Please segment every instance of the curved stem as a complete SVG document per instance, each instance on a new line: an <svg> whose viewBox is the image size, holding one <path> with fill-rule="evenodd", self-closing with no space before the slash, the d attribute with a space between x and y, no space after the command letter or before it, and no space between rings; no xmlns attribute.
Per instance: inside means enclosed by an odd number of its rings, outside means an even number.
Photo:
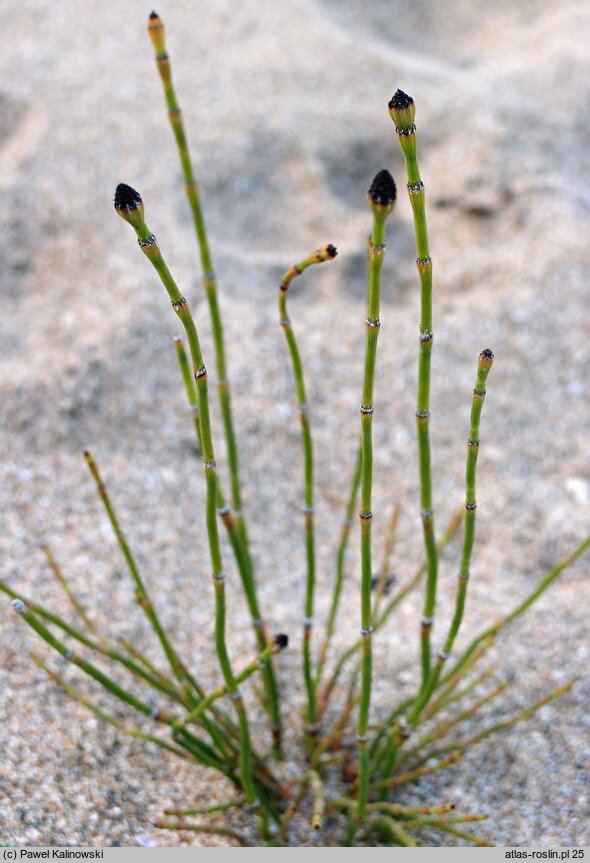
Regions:
<svg viewBox="0 0 590 863"><path fill-rule="evenodd" d="M507 615L478 635L468 646L458 659L455 664L442 679L443 683L452 677L458 675L465 667L484 642L494 637L507 625L524 613L553 583L560 575L590 548L590 536L588 536L571 552L566 555L552 568L532 591Z"/></svg>
<svg viewBox="0 0 590 863"><path fill-rule="evenodd" d="M218 478L217 491L217 503L218 513L225 527L234 556L250 612L258 650L262 653L268 645L268 637L258 602L253 574L246 555L244 545L238 534L234 513L227 504ZM271 719L271 729L273 741L273 751L276 758L282 758L282 734L283 730L280 707L280 696L272 661L270 656L263 661L262 671L267 697L265 704ZM181 338L177 337L174 341L180 368L190 409L192 413L196 436L200 451L202 451L201 435L198 416L198 398L194 377L191 372L188 358Z"/></svg>
<svg viewBox="0 0 590 863"><path fill-rule="evenodd" d="M185 692L189 693L190 680L184 665L173 647L156 611L139 571L135 558L125 536L96 462L90 452L85 451L84 456L91 474L95 482L97 491L103 505L109 521L136 587L136 600L143 611L159 640L165 655L176 678L185 688Z"/></svg>
<svg viewBox="0 0 590 863"><path fill-rule="evenodd" d="M317 732L316 687L312 665L311 641L313 624L315 580L314 480L313 443L309 416L309 412L301 356L288 314L287 303L288 290L293 279L311 266L333 259L338 254L334 246L328 245L315 251L298 264L294 265L285 273L279 288L279 317L289 350L299 406L302 445L304 457L304 498L305 536L307 568L304 611L303 654L303 672L307 695L307 709L306 713L308 742L312 740Z"/></svg>
<svg viewBox="0 0 590 863"><path fill-rule="evenodd" d="M214 272L199 187L195 177L183 120L172 78L171 62L165 44L165 28L159 16L153 13L150 17L148 31L155 49L156 65L162 82L170 123L176 142L183 175L185 191L194 224L203 274L203 282L211 316L218 381L218 392L226 439L233 507L239 530L245 541L245 529L243 525L238 453L232 416L230 390L227 374L223 329L217 295L217 280Z"/></svg>
<svg viewBox="0 0 590 863"><path fill-rule="evenodd" d="M170 123L176 142L184 180L184 186L192 217L199 249L202 272L202 279L210 314L213 335L218 397L220 404L226 444L230 482L233 530L230 540L237 556L235 545L241 545L241 558L238 562L242 582L253 621L258 649L263 650L266 643L263 621L258 604L254 571L250 554L246 523L243 512L238 450L232 412L230 384L227 369L225 343L217 289L217 279L214 271L198 182L195 177L181 111L173 82L171 65L165 42L165 29L162 21L156 13L152 13L149 20L148 31L154 47L156 64L162 82ZM274 753L277 758L281 757L282 726L278 686L272 664L270 660L264 671L267 706L271 717Z"/></svg>
<svg viewBox="0 0 590 863"><path fill-rule="evenodd" d="M208 392L207 375L196 326L186 299L181 293L166 264L156 239L145 223L143 215L143 203L138 193L125 187L116 201L116 208L120 215L133 226L138 238L140 248L155 268L169 296L173 309L181 321L187 337L197 388L199 411L199 422L204 470L207 490L206 505L206 524L215 595L215 645L222 676L233 703L240 732L240 772L243 789L249 803L253 803L257 796L252 777L252 760L249 724L244 703L236 683L226 643L226 606L225 583L217 519L217 474L211 426ZM132 204L128 205L130 191Z"/></svg>

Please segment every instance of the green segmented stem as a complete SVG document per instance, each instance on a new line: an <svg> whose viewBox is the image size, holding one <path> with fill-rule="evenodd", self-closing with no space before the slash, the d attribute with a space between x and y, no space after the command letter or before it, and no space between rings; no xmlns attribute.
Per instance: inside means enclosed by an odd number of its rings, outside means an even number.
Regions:
<svg viewBox="0 0 590 863"><path fill-rule="evenodd" d="M247 847L249 844L248 838L238 832L226 827L215 826L209 823L198 823L192 824L188 822L180 821L175 822L161 821L156 821L153 825L155 829L167 830L188 831L212 835L216 835L235 840L240 846Z"/></svg>
<svg viewBox="0 0 590 863"><path fill-rule="evenodd" d="M325 751L342 738L345 729L349 719L355 706L357 706L360 699L360 693L349 690L349 694L341 713L319 742L313 754L313 763L317 764ZM353 681L356 689L358 675L358 668L353 675Z"/></svg>
<svg viewBox="0 0 590 863"><path fill-rule="evenodd" d="M148 24L148 30L155 52L156 65L162 82L170 122L176 142L184 180L184 186L195 229L202 269L202 279L210 314L214 344L218 396L221 409L227 452L233 514L226 519L232 522L233 529L229 537L235 556L238 541L242 547L241 557L237 561L243 586L255 628L258 649L262 650L267 645L263 619L258 604L254 572L250 554L246 522L243 512L238 450L231 404L231 392L227 366L223 326L219 306L216 275L214 271L198 183L195 177L181 111L173 82L171 66L165 43L165 30L162 20L156 13L151 13ZM282 726L279 691L273 667L270 659L263 673L266 695L266 705L271 718L274 756L280 760L282 756Z"/></svg>
<svg viewBox="0 0 590 863"><path fill-rule="evenodd" d="M15 600L23 601L28 609L39 617L41 617L56 626L69 636L88 648L123 665L131 673L148 683L155 689L180 704L187 706L186 694L177 689L165 678L153 674L113 648L102 642L95 641L83 633L56 614L50 611L14 590L0 580L0 590Z"/></svg>
<svg viewBox="0 0 590 863"><path fill-rule="evenodd" d="M439 757L455 751L463 751L484 739L494 734L512 727L519 722L528 718L544 706L566 695L575 683L574 679L565 684L560 686L531 705L515 714L507 719L486 728L469 738L463 738L441 747L430 750L421 757L418 766L434 757Z"/></svg>
<svg viewBox="0 0 590 863"><path fill-rule="evenodd" d="M194 762L185 751L170 744L158 737L142 731L138 728L129 725L106 713L96 705L85 695L66 682L63 677L54 671L38 656L32 651L30 655L34 663L48 675L50 679L54 682L73 700L90 710L100 721L110 725L125 734L134 738L151 742L182 758Z"/></svg>
<svg viewBox="0 0 590 863"><path fill-rule="evenodd" d="M336 570L334 586L331 604L326 626L326 634L319 652L316 673L316 688L320 685L329 646L335 630L337 616L339 608L344 578L344 566L351 529L354 523L353 517L360 485L362 452L360 446L357 453L344 521L342 525L336 559Z"/></svg>
<svg viewBox="0 0 590 863"><path fill-rule="evenodd" d="M139 605L144 612L158 639L173 672L178 681L188 687L190 682L184 665L173 647L167 634L160 621L138 569L135 559L121 527L96 461L89 452L85 451L84 456L91 474L95 482L98 494L102 502L109 521L136 587L136 598Z"/></svg>
<svg viewBox="0 0 590 863"><path fill-rule="evenodd" d="M381 604L388 591L389 586L388 579L395 542L399 517L399 508L397 505L393 507L392 513L387 526L383 554L382 561L378 576L374 580L373 616L377 621L380 617Z"/></svg>
<svg viewBox="0 0 590 863"><path fill-rule="evenodd" d="M444 769L456 763L463 757L463 753L459 752L454 752L436 764L418 768L402 774L398 774L385 780L380 780L371 784L371 790L391 789L405 784Z"/></svg>
<svg viewBox="0 0 590 863"><path fill-rule="evenodd" d="M359 704L361 695L358 689L358 684L361 668L359 661L350 677L347 694L344 701L344 705L341 711L324 735L318 742L312 754L312 765L314 766L323 763L324 756L324 752L335 743L340 742L349 719L355 707ZM336 757L342 757L343 753Z"/></svg>
<svg viewBox="0 0 590 863"><path fill-rule="evenodd" d="M493 700L505 691L510 686L509 682L505 681L484 695L471 705L451 718L438 723L435 727L416 742L412 748L406 751L404 760L408 760L413 755L417 754L428 745L435 743L443 738L455 727L473 716L483 706Z"/></svg>
<svg viewBox="0 0 590 863"><path fill-rule="evenodd" d="M435 819L421 819L413 822L407 826L413 829L429 828L441 831L465 840L479 847L492 847L494 844L487 841L476 835L450 826L448 822Z"/></svg>
<svg viewBox="0 0 590 863"><path fill-rule="evenodd" d="M169 296L173 309L183 324L189 346L197 388L202 452L207 491L206 508L206 523L215 594L215 642L218 659L224 681L233 702L240 730L240 772L243 789L249 803L256 801L256 793L252 778L251 749L249 725L246 709L236 684L226 641L226 613L225 580L217 520L217 479L208 394L207 375L196 327L188 302L182 295L165 262L155 237L144 222L143 204L138 193L128 187L118 186L115 202L117 212L132 225L137 235L140 248L155 268Z"/></svg>
<svg viewBox="0 0 590 863"><path fill-rule="evenodd" d="M66 659L76 665L89 676L93 678L113 695L139 712L158 721L165 722L174 720L163 712L156 710L151 706L120 686L91 663L80 657L70 648L56 637L33 613L21 599L14 599L13 608L38 635Z"/></svg>
<svg viewBox="0 0 590 863"><path fill-rule="evenodd" d="M117 640L120 646L139 663L156 677L162 680L166 680L165 675L133 644L124 638L120 637Z"/></svg>
<svg viewBox="0 0 590 863"><path fill-rule="evenodd" d="M524 613L554 582L560 575L590 548L590 536L588 536L571 552L563 557L547 574L531 592L507 615L478 635L470 644L442 680L443 683L453 676L458 675L471 660L473 654L477 652L481 645L487 640L496 636L502 629Z"/></svg>
<svg viewBox="0 0 590 863"><path fill-rule="evenodd" d="M444 825L455 824L481 822L487 820L488 816L485 814L474 814L460 815L462 814L453 816L445 815L431 820L431 824L440 824ZM415 819L411 819L404 825L409 829L416 829L419 825L424 823L423 819L419 817Z"/></svg>
<svg viewBox="0 0 590 863"><path fill-rule="evenodd" d="M368 825L374 826L387 833L392 840L394 844L404 847L416 847L417 843L413 839L406 831L397 820L387 815L373 815L366 819Z"/></svg>
<svg viewBox="0 0 590 863"><path fill-rule="evenodd" d="M426 688L431 668L431 635L436 603L438 557L435 536L433 507L430 438L430 396L431 356L433 339L432 322L432 260L430 255L425 210L425 190L420 174L417 157L415 109L413 100L398 90L389 106L405 161L408 182L407 187L413 214L416 240L417 264L420 280L420 323L418 384L416 417L419 458L420 492L420 505L425 549L428 565L428 571L420 637L422 670L422 689Z"/></svg>
<svg viewBox="0 0 590 863"><path fill-rule="evenodd" d="M407 584L403 587L389 601L374 624L374 632L382 627L395 609L418 585L426 569L426 564L423 564ZM335 666L333 673L322 690L321 699L325 709L334 688L346 663L353 657L362 644L362 638L358 638L356 642L348 647L341 655ZM445 533L441 536L438 545L439 554L454 536L462 522L464 509L462 507L460 512L452 518ZM386 720L385 726L389 724Z"/></svg>
<svg viewBox="0 0 590 863"><path fill-rule="evenodd" d="M163 810L163 814L167 816L184 817L193 817L199 815L230 811L231 809L243 807L246 803L245 797L241 797L236 800L224 803L214 804L209 806L186 809L168 808Z"/></svg>
<svg viewBox="0 0 590 863"><path fill-rule="evenodd" d="M476 470L480 444L480 418L486 394L486 381L494 359L493 352L487 349L479 354L476 380L472 400L469 437L467 443L467 457L465 486L466 490L464 539L457 585L455 610L443 648L437 655L436 663L432 669L427 685L422 691L408 719L411 725L416 723L438 684L444 664L450 654L462 621L465 606L472 554L475 538L476 508Z"/></svg>
<svg viewBox="0 0 590 863"><path fill-rule="evenodd" d="M148 31L154 47L156 63L163 87L170 122L176 142L182 170L186 195L191 211L197 238L203 274L203 283L209 307L213 332L219 397L227 446L232 502L237 528L247 554L247 538L242 512L241 490L238 453L232 415L230 387L228 381L223 330L217 295L217 280L214 272L198 184L195 178L181 111L173 84L171 66L165 43L165 29L160 17L152 12L148 25Z"/></svg>
<svg viewBox="0 0 590 863"><path fill-rule="evenodd" d="M312 738L317 733L316 696L316 683L313 676L311 644L314 608L315 578L314 482L313 442L309 417L309 412L301 356L288 314L287 303L288 291L292 280L311 266L325 262L334 258L338 252L333 245L328 244L312 253L299 263L290 267L284 275L279 288L279 319L288 345L299 406L302 445L304 457L304 501L305 535L307 569L304 608L303 647L303 672L307 695L307 708L306 715L308 736Z"/></svg>
<svg viewBox="0 0 590 863"><path fill-rule="evenodd" d="M198 447L201 454L202 450L200 428L198 414L198 397L194 378L186 351L181 337L176 336L173 341L176 349L180 371L183 381L189 407L192 416L194 429ZM221 483L219 480L218 485L218 508L224 508L226 505L223 494L221 490Z"/></svg>
<svg viewBox="0 0 590 863"><path fill-rule="evenodd" d="M59 565L55 559L50 549L47 545L43 545L42 549L46 558L47 563L57 581L69 600L75 612L88 629L95 634L97 634L96 627L89 617L86 609L73 592Z"/></svg>
<svg viewBox="0 0 590 863"><path fill-rule="evenodd" d="M79 656L70 648L56 637L33 613L21 599L14 599L13 608L42 639L66 659L79 667L82 671L95 680L111 694L144 715L170 726L174 726L177 718L164 711L156 708L138 698L132 693L122 687L99 669L93 664ZM192 747L189 751L196 755L200 754L200 760L209 766L222 772L226 775L230 775L231 771L214 750L201 740L191 734L187 734L187 741Z"/></svg>
<svg viewBox="0 0 590 863"><path fill-rule="evenodd" d="M217 502L218 512L224 524L233 551L245 596L248 604L257 645L259 651L263 652L268 647L268 638L258 602L255 583L244 545L238 534L234 514L227 504L218 477L217 488ZM282 737L283 729L281 715L279 690L270 654L263 662L262 669L266 695L265 706L270 715L274 755L279 760L282 756ZM187 397L192 416L199 448L202 452L201 435L198 414L198 397L194 377L191 372L188 358L181 338L176 337L174 342Z"/></svg>
<svg viewBox="0 0 590 863"><path fill-rule="evenodd" d="M324 786L318 770L310 770L309 775L309 783L314 798L312 815L311 820L311 825L314 830L318 830L322 829L326 803Z"/></svg>
<svg viewBox="0 0 590 863"><path fill-rule="evenodd" d="M366 803L366 813L383 812L397 816L432 815L445 814L453 810L454 806L452 803L445 803L432 806L415 807L386 801ZM346 798L339 798L328 801L329 805L340 809L353 809L358 806L357 802Z"/></svg>
<svg viewBox="0 0 590 863"><path fill-rule="evenodd" d="M367 741L372 681L372 642L373 626L372 603L372 556L371 535L372 517L373 443L372 430L373 408L373 396L378 338L380 327L380 299L381 273L385 248L384 242L386 221L395 203L395 185L389 173L383 170L373 181L368 198L373 215L372 231L368 243L369 266L364 371L360 410L361 418L361 508L359 513L361 552L361 629L362 642L361 671L361 693L358 716L358 744L359 767L358 816L363 819L368 796L369 768L369 756ZM382 197L384 183L386 195Z"/></svg>
<svg viewBox="0 0 590 863"><path fill-rule="evenodd" d="M246 680L257 671L264 667L265 663L274 655L284 648L286 644L282 642L277 642L269 645L250 663L243 669L235 675L235 681L237 686ZM226 685L219 687L211 692L184 718L178 723L184 725L192 723L198 720L214 701L229 693Z"/></svg>
<svg viewBox="0 0 590 863"><path fill-rule="evenodd" d="M432 699L422 714L421 721L425 722L450 705L457 702L491 676L493 672L493 668L486 668L462 688L458 690L458 685L467 675L469 668L464 668L447 682L438 686L437 691L437 698ZM469 667L472 668L492 645L494 639L490 639L489 643L484 650L472 655Z"/></svg>

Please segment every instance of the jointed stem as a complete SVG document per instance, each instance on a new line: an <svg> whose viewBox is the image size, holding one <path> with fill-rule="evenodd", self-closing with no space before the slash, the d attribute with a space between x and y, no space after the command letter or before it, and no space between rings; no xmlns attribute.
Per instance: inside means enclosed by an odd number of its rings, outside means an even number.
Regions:
<svg viewBox="0 0 590 863"><path fill-rule="evenodd" d="M469 436L467 443L466 488L464 541L458 578L455 611L443 648L438 652L436 663L432 670L426 687L423 688L409 717L410 724L415 724L438 684L443 666L451 651L462 621L466 599L471 558L475 537L476 499L476 467L480 443L479 434L480 418L486 394L486 381L495 356L488 348L479 355L476 382L473 392Z"/></svg>
<svg viewBox="0 0 590 863"><path fill-rule="evenodd" d="M78 666L81 670L100 684L111 694L144 715L170 726L175 726L176 717L163 710L156 708L139 698L117 683L93 664L81 657L54 635L28 607L21 598L13 600L13 607L25 621L42 639L67 660ZM184 740L175 740L202 762L235 780L232 769L227 762L226 741L222 732L211 723L203 723L220 751L220 755L200 739L186 731Z"/></svg>
<svg viewBox="0 0 590 863"><path fill-rule="evenodd" d="M175 137L183 174L186 195L193 219L199 250L203 275L203 281L211 316L214 341L219 396L227 444L233 510L240 533L245 540L245 532L243 527L238 455L232 416L229 384L227 376L223 330L217 296L217 281L214 272L200 196L199 186L195 178L183 121L172 78L171 66L165 43L165 30L162 21L156 13L151 13L147 29L154 46L156 63L163 87L171 126Z"/></svg>
<svg viewBox="0 0 590 863"><path fill-rule="evenodd" d="M357 501L360 484L362 452L360 446L357 453L351 486L337 552L336 563L336 574L331 605L326 626L326 634L319 653L316 672L316 689L320 685L328 649L334 633L344 578L344 567L350 532L353 522L354 509Z"/></svg>
<svg viewBox="0 0 590 863"><path fill-rule="evenodd" d="M505 627L525 612L551 585L561 574L590 548L590 536L587 536L574 550L563 557L546 575L539 583L515 609L496 623L489 627L473 640L443 679L443 682L460 673L470 661L474 653L478 651L483 643L494 637Z"/></svg>
<svg viewBox="0 0 590 863"><path fill-rule="evenodd" d="M371 790L391 789L408 783L414 780L444 769L458 762L462 757L462 752L455 752L433 765L417 768L407 772L398 774L371 784Z"/></svg>
<svg viewBox="0 0 590 863"><path fill-rule="evenodd" d="M426 569L426 564L422 564L414 575L389 601L379 616L374 621L374 632L378 631L387 621L392 613L411 591L417 587ZM362 646L362 636L341 654L331 675L323 689L321 695L322 706L324 710L345 665ZM463 519L463 508L451 519L446 531L440 538L438 545L439 554L455 535Z"/></svg>
<svg viewBox="0 0 590 863"><path fill-rule="evenodd" d="M217 502L218 512L224 524L234 555L250 612L258 650L262 653L267 646L267 635L258 602L252 570L243 543L238 534L234 515L227 504L218 477L217 490ZM278 686L270 656L263 661L262 672L265 684L267 698L265 704L269 712L272 727L273 749L276 758L280 758L282 753L282 727ZM189 362L181 337L174 340L188 401L192 412L196 435L199 448L202 452L200 427L198 417L198 399L194 376L191 374Z"/></svg>
<svg viewBox="0 0 590 863"><path fill-rule="evenodd" d="M171 643L160 621L140 574L134 557L121 527L95 460L89 452L85 451L84 456L95 483L109 520L136 587L136 598L158 638L172 670L178 681L186 687L189 682L186 670Z"/></svg>
<svg viewBox="0 0 590 863"><path fill-rule="evenodd" d="M244 806L246 802L244 796L237 799L223 803L215 804L208 806L185 809L179 809L169 808L163 810L163 814L169 816L174 816L179 818L186 817L193 817L197 815L208 814L219 812L226 812L236 808L240 808Z"/></svg>
<svg viewBox="0 0 590 863"><path fill-rule="evenodd" d="M209 309L212 327L217 378L217 386L226 442L233 514L234 534L230 538L235 554L238 541L241 546L240 574L255 628L258 649L263 650L266 642L263 622L258 605L253 567L250 555L246 524L243 512L238 451L232 413L230 384L227 369L224 335L217 293L217 279L214 271L198 184L195 178L183 121L172 78L171 66L165 43L165 28L159 16L154 12L149 17L148 31L154 47L156 63L163 87L171 126L176 140L184 181L184 186L194 225L199 249L202 271L202 278ZM280 759L282 728L278 687L270 660L264 671L267 704L271 716L275 756Z"/></svg>
<svg viewBox="0 0 590 863"><path fill-rule="evenodd" d="M508 688L509 683L505 681L497 686L491 691L487 693L466 709L439 723L435 727L416 742L411 748L404 752L403 758L398 762L401 764L412 759L411 757L418 754L431 744L436 743L444 737L455 727L476 714L480 708L497 697Z"/></svg>
<svg viewBox="0 0 590 863"><path fill-rule="evenodd" d="M285 335L290 354L299 407L302 443L304 456L304 509L307 569L304 610L303 653L303 671L307 695L307 733L311 739L317 733L316 688L312 665L311 642L314 608L315 576L314 488L313 445L302 363L297 343L287 311L287 294L292 280L311 266L333 259L338 252L333 245L327 245L315 251L298 264L294 265L285 273L279 288L279 319Z"/></svg>
<svg viewBox="0 0 590 863"><path fill-rule="evenodd" d="M163 712L156 709L116 683L90 662L80 657L52 633L25 604L21 599L14 599L13 608L42 639L66 659L76 665L88 675L93 678L113 695L139 712L158 721L171 723L174 718Z"/></svg>
<svg viewBox="0 0 590 863"><path fill-rule="evenodd" d="M89 617L85 608L72 590L59 565L55 559L49 547L45 545L42 548L48 564L54 576L62 589L68 598L74 610L89 631L97 635L97 631L93 622Z"/></svg>
<svg viewBox="0 0 590 863"><path fill-rule="evenodd" d="M314 830L319 830L323 825L323 820L326 804L324 787L319 773L315 770L310 770L309 775L309 780L310 786L314 799L312 819L311 823Z"/></svg>
<svg viewBox="0 0 590 863"><path fill-rule="evenodd" d="M365 360L361 404L361 509L359 514L361 533L361 633L362 637L361 680L361 693L358 718L359 787L358 798L358 816L363 819L368 796L369 758L367 742L372 680L372 550L371 546L373 455L372 422L373 414L373 392L375 375L377 342L380 326L380 292L381 272L385 247L384 242L386 220L395 203L396 191L392 176L386 171L381 171L375 178L368 194L369 201L373 214L373 224L371 236L368 243L369 273L366 326Z"/></svg>
<svg viewBox="0 0 590 863"><path fill-rule="evenodd" d="M381 604L388 591L390 583L390 575L389 574L396 535L399 516L399 507L395 505L387 526L384 548L381 566L379 573L374 582L373 616L377 621L380 617Z"/></svg>
<svg viewBox="0 0 590 863"><path fill-rule="evenodd" d="M153 822L156 829L168 830L189 831L213 835L217 835L235 840L240 846L247 847L249 843L247 837L227 827L215 826L208 822L204 823L190 823L179 820L175 822L159 821Z"/></svg>
<svg viewBox="0 0 590 863"><path fill-rule="evenodd" d="M414 101L410 97L398 90L388 105L405 159L408 182L407 186L414 219L417 255L417 264L420 280L420 325L418 387L416 416L419 458L420 482L420 504L425 548L428 564L428 572L421 631L422 690L426 688L431 668L431 651L430 642L435 610L438 567L438 558L435 538L432 493L431 462L429 427L430 419L430 372L433 337L432 326L432 260L430 256L425 211L425 192L418 165L417 156Z"/></svg>
<svg viewBox="0 0 590 863"><path fill-rule="evenodd" d="M494 734L512 727L519 722L528 718L545 705L566 695L571 689L576 681L571 681L557 688L534 703L508 718L485 728L469 738L462 738L451 743L430 750L421 756L418 764L413 766L419 766L432 758L458 751L463 751L484 739Z"/></svg>
<svg viewBox="0 0 590 863"><path fill-rule="evenodd" d="M242 683L258 670L274 655L284 648L287 643L287 637L282 635L278 635L273 644L269 644L259 655L240 672L235 675L235 680L236 684ZM210 706L215 701L228 693L227 685L222 685L208 694L183 720L179 721L179 725L187 725L197 721Z"/></svg>
<svg viewBox="0 0 590 863"><path fill-rule="evenodd" d="M190 704L185 693L176 688L167 678L152 672L133 661L103 641L98 642L74 627L58 615L48 610L9 587L6 583L0 581L0 590L15 600L22 600L30 611L62 630L65 634L71 637L86 647L121 664L130 672L170 699L186 707Z"/></svg>
<svg viewBox="0 0 590 863"><path fill-rule="evenodd" d="M449 825L449 820L425 819L421 819L413 822L407 826L413 829L419 829L422 827L427 827L456 836L479 847L492 847L492 843L488 842L484 839L474 834L461 830ZM459 823L463 823L465 819L461 819Z"/></svg>
<svg viewBox="0 0 590 863"><path fill-rule="evenodd" d="M54 671L35 653L31 652L30 657L36 665L47 673L50 679L58 685L71 699L76 701L92 712L102 722L109 724L125 734L132 737L154 743L158 746L165 749L182 758L190 761L194 761L185 751L168 743L160 738L142 731L138 728L129 725L106 713L98 707L86 696L66 682L63 677Z"/></svg>
<svg viewBox="0 0 590 863"><path fill-rule="evenodd" d="M173 308L183 325L188 341L197 388L203 463L207 487L206 522L215 594L215 643L219 663L225 684L234 704L240 730L241 748L240 754L241 780L246 797L251 804L256 800L256 792L252 779L251 750L249 725L244 704L236 684L226 642L226 614L225 581L217 520L217 476L211 427L206 368L204 362L197 331L187 300L181 294L165 262L155 237L145 223L141 198L136 191L122 184L116 188L115 207L118 213L131 224L137 235L140 247L155 268L168 294Z"/></svg>
<svg viewBox="0 0 590 863"><path fill-rule="evenodd" d="M452 704L457 702L491 676L493 669L487 667L472 679L462 688L458 689L459 684L467 677L468 673L479 661L491 647L494 642L493 636L475 652L471 656L468 664L450 677L444 677L437 688L437 697L431 700L422 714L421 721L425 722Z"/></svg>

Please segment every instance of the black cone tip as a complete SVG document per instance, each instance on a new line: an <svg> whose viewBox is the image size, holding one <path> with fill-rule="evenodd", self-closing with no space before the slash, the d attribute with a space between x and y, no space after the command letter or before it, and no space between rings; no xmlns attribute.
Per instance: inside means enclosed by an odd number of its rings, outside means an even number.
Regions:
<svg viewBox="0 0 590 863"><path fill-rule="evenodd" d="M368 193L370 198L375 204L388 206L394 202L396 198L396 188L394 180L388 170L383 169L374 178Z"/></svg>
<svg viewBox="0 0 590 863"><path fill-rule="evenodd" d="M487 348L481 352L480 357L480 358L484 360L491 361L490 362L494 360L494 354L491 349Z"/></svg>
<svg viewBox="0 0 590 863"><path fill-rule="evenodd" d="M149 17L151 21L152 20L159 18L159 15L154 11L152 11Z"/></svg>
<svg viewBox="0 0 590 863"><path fill-rule="evenodd" d="M115 192L114 205L116 210L135 210L142 202L140 194L134 189L128 185L121 182L117 187Z"/></svg>
<svg viewBox="0 0 590 863"><path fill-rule="evenodd" d="M326 251L330 258L334 258L337 254L337 250L335 246L331 244L330 244L326 247Z"/></svg>
<svg viewBox="0 0 590 863"><path fill-rule="evenodd" d="M388 107L393 110L407 110L414 102L413 98L398 88L388 104Z"/></svg>
<svg viewBox="0 0 590 863"><path fill-rule="evenodd" d="M280 633L275 636L275 644L278 648L283 649L288 646L288 635Z"/></svg>

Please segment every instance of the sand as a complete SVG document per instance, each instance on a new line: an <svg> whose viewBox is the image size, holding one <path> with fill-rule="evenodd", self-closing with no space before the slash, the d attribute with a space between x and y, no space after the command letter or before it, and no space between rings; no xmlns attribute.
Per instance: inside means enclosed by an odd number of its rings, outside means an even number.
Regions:
<svg viewBox="0 0 590 863"><path fill-rule="evenodd" d="M365 193L375 171L388 166L402 191L388 234L376 399L375 535L380 543L390 505L402 506L393 570L400 583L421 560L414 422L418 301L410 207L403 191L403 163L385 105L398 86L415 96L435 274L432 425L437 523L443 526L461 501L469 401L477 354L485 346L496 351L482 426L477 548L462 643L530 591L550 565L587 535L590 522L588 228L588 102L590 15L582 2L499 2L494 5L415 3L314 0L189 4L163 0L160 6L202 189L220 284L247 506L262 603L273 630L291 633L293 646L278 662L283 681L298 675L304 568L300 502L300 447L293 385L276 311L277 284L285 268L321 243L333 242L341 255L294 288L290 306L306 363L317 452L318 620L326 618L337 535L354 455L363 342L365 243L369 222ZM148 7L110 0L97 10L71 0L4 0L0 12L2 38L0 105L1 273L2 314L0 318L2 575L14 588L66 614L69 607L46 568L38 543L49 542L78 594L110 636L127 635L157 656L81 457L87 445L99 461L163 619L206 681L219 680L210 645L212 595L204 532L203 484L171 344L178 327L157 279L112 208L113 187L122 180L141 189L150 224L194 309L212 369L211 337L179 169L145 30ZM225 795L222 781L104 727L50 684L27 658L31 648L50 655L3 601L0 623L0 841L34 845L220 844L218 839L156 831L151 826L165 804L193 804ZM572 693L508 734L486 742L449 773L407 792L407 799L453 800L461 810L490 815L480 832L496 844L578 846L589 843L588 559L579 561L527 616L505 634L494 655L498 681L508 676L514 684L487 716L502 716L574 677ZM377 640L376 714L417 670L417 598ZM227 564L233 656L251 655L248 619L233 568ZM347 645L358 626L358 551L353 546L339 640ZM451 612L458 552L455 544L442 565L438 638ZM289 692L294 716L288 740L295 742L301 686ZM300 842L325 842L300 824Z"/></svg>

